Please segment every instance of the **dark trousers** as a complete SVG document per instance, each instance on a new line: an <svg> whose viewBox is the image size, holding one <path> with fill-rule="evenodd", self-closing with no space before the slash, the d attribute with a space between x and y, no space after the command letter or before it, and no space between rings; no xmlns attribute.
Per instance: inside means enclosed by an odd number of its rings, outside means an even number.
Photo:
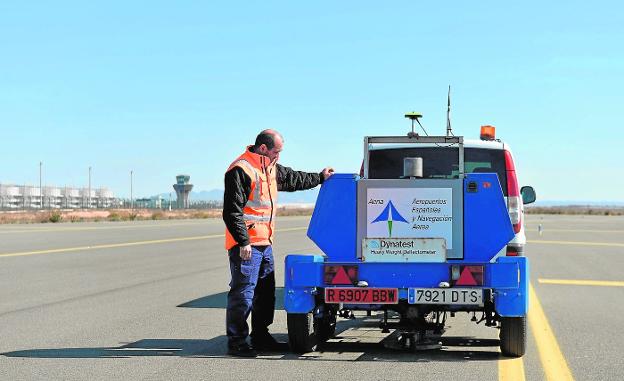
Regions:
<svg viewBox="0 0 624 381"><path fill-rule="evenodd" d="M274 260L271 246L252 246L252 256L250 260L244 261L240 258L240 249L238 245L228 251L231 275L230 290L228 294L228 300L226 314L226 329L229 345L235 345L244 342L249 334L249 327L246 320L251 312L252 337L261 337L268 334L268 326L273 323L275 303L275 289Z"/></svg>

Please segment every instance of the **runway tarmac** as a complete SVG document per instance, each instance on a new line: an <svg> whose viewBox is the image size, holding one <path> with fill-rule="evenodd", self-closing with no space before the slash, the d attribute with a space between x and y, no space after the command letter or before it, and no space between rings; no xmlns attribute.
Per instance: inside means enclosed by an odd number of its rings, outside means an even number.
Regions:
<svg viewBox="0 0 624 381"><path fill-rule="evenodd" d="M527 254L531 263L532 294L527 354L519 360L501 357L498 347L498 330L474 324L465 312L449 320L448 329L442 338L443 350L409 354L384 348L381 343L386 336L377 327L379 317L357 314L357 320L339 320L337 338L331 340L323 351L300 356L289 353L264 354L254 360L227 357L224 318L229 278L228 262L223 245L223 224L221 220L147 221L99 223L12 225L0 225L0 379L19 379L327 379L514 380L572 379L585 380L619 380L624 371L622 330L624 326L624 216L555 216L527 215ZM305 235L309 217L283 217L278 220L275 251L278 286L283 286L283 259L287 253L317 253L321 252ZM271 332L286 341L286 315L281 305Z"/></svg>

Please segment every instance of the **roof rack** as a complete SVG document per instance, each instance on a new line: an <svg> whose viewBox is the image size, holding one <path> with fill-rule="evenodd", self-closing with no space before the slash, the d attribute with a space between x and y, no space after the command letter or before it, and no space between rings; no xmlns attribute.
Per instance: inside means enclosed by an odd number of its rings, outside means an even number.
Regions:
<svg viewBox="0 0 624 381"><path fill-rule="evenodd" d="M458 162L459 178L464 178L465 174L464 167L464 141L463 136L422 136L415 134L411 134L408 136L368 136L364 138L364 163L363 167L364 171L364 178L368 178L369 166L369 152L372 144L380 143L385 144L433 144L454 145L458 145Z"/></svg>

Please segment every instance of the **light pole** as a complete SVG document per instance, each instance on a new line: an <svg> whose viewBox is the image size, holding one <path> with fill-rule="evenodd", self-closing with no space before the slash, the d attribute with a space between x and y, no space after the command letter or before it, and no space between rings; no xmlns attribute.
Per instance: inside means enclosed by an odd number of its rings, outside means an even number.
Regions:
<svg viewBox="0 0 624 381"><path fill-rule="evenodd" d="M133 170L131 170L130 173L130 187L131 205L131 210L133 210Z"/></svg>
<svg viewBox="0 0 624 381"><path fill-rule="evenodd" d="M91 209L91 166L89 166L88 171L89 171L88 180L88 201L87 208Z"/></svg>
<svg viewBox="0 0 624 381"><path fill-rule="evenodd" d="M40 161L39 166L39 180L40 198L40 209L43 209L43 202L42 183L42 161Z"/></svg>

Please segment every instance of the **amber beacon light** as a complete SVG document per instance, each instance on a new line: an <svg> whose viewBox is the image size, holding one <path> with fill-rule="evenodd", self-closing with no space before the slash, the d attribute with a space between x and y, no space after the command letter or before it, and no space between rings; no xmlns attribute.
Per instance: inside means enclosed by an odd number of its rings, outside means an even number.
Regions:
<svg viewBox="0 0 624 381"><path fill-rule="evenodd" d="M495 140L495 127L490 125L483 125L485 126L481 126L480 137L481 140Z"/></svg>

